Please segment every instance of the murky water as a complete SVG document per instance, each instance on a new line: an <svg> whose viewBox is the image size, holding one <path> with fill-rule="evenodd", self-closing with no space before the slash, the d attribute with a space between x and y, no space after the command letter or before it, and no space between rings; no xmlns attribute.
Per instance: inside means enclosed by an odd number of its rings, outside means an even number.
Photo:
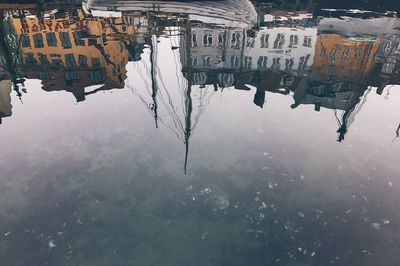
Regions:
<svg viewBox="0 0 400 266"><path fill-rule="evenodd" d="M356 266L395 266L399 264L400 236L400 124L400 22L394 12L362 12L358 10L317 9L311 4L298 11L277 9L272 6L251 3L246 0L196 1L177 4L170 1L98 1L85 2L82 7L45 10L29 6L1 10L0 91L0 265L14 266L103 265L259 265L314 266L333 265Z"/></svg>

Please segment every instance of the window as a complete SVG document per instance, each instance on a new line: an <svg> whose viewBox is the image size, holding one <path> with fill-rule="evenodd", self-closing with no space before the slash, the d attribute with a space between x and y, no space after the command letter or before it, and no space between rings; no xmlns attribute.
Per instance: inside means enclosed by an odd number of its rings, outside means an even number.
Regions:
<svg viewBox="0 0 400 266"><path fill-rule="evenodd" d="M291 86L293 84L294 80L294 76L288 75L287 75L283 77L283 82L285 86Z"/></svg>
<svg viewBox="0 0 400 266"><path fill-rule="evenodd" d="M304 36L303 45L303 46L307 47L311 47L311 37L309 36Z"/></svg>
<svg viewBox="0 0 400 266"><path fill-rule="evenodd" d="M75 45L78 46L84 46L85 44L84 40L83 39L82 33L79 31L75 31L77 32L73 32L73 36Z"/></svg>
<svg viewBox="0 0 400 266"><path fill-rule="evenodd" d="M280 33L278 33L278 34L275 41L274 42L274 47L272 48L277 49L283 49L283 46L285 42L285 38L284 34Z"/></svg>
<svg viewBox="0 0 400 266"><path fill-rule="evenodd" d="M36 65L37 64L37 60L36 59L33 55L32 53L27 53L25 57L26 64L32 65Z"/></svg>
<svg viewBox="0 0 400 266"><path fill-rule="evenodd" d="M209 66L207 67L211 66L211 56L204 56L203 59L203 66Z"/></svg>
<svg viewBox="0 0 400 266"><path fill-rule="evenodd" d="M220 47L224 46L225 42L225 35L223 34L219 34L218 37L218 46Z"/></svg>
<svg viewBox="0 0 400 266"><path fill-rule="evenodd" d="M273 58L273 62L271 68L275 70L279 70L280 68L280 58Z"/></svg>
<svg viewBox="0 0 400 266"><path fill-rule="evenodd" d="M53 58L52 61L52 65L59 67L63 67L64 65L63 61L61 59L57 58Z"/></svg>
<svg viewBox="0 0 400 266"><path fill-rule="evenodd" d="M231 44L231 48L239 49L241 45L241 37L239 32L236 32L232 34Z"/></svg>
<svg viewBox="0 0 400 266"><path fill-rule="evenodd" d="M251 69L252 61L252 57L246 56L244 58L244 69L249 70Z"/></svg>
<svg viewBox="0 0 400 266"><path fill-rule="evenodd" d="M292 68L294 64L294 60L292 58L290 59L286 59L285 62L285 70L288 71L292 70Z"/></svg>
<svg viewBox="0 0 400 266"><path fill-rule="evenodd" d="M304 57L300 57L299 66L298 65L298 70L301 71L305 69L309 60L309 58L312 56L309 54Z"/></svg>
<svg viewBox="0 0 400 266"><path fill-rule="evenodd" d="M89 71L89 77L92 84L99 84L104 82L105 80L105 74L103 70L98 70L96 71Z"/></svg>
<svg viewBox="0 0 400 266"><path fill-rule="evenodd" d="M303 70L305 68L307 61L306 62L306 57L302 56L303 57L300 57L298 68L299 71Z"/></svg>
<svg viewBox="0 0 400 266"><path fill-rule="evenodd" d="M230 67L232 68L236 68L238 67L240 62L238 57L236 56L231 56L230 59Z"/></svg>
<svg viewBox="0 0 400 266"><path fill-rule="evenodd" d="M197 56L194 56L190 59L192 59L192 66L197 66L198 62Z"/></svg>
<svg viewBox="0 0 400 266"><path fill-rule="evenodd" d="M213 42L213 36L210 34L205 34L203 37L203 45L206 46L212 46Z"/></svg>
<svg viewBox="0 0 400 266"><path fill-rule="evenodd" d="M21 41L22 47L27 48L27 47L31 47L30 40L29 36L27 35L23 35L25 34L21 35Z"/></svg>
<svg viewBox="0 0 400 266"><path fill-rule="evenodd" d="M50 64L48 58L47 60L47 56L45 54L39 53L38 52L38 56L41 64L45 65Z"/></svg>
<svg viewBox="0 0 400 266"><path fill-rule="evenodd" d="M203 72L198 72L193 74L193 78L194 84L201 85L202 85L206 84L207 80L207 74Z"/></svg>
<svg viewBox="0 0 400 266"><path fill-rule="evenodd" d="M382 69L382 73L388 74L392 74L395 66L396 65L390 62L385 62L387 63L383 64Z"/></svg>
<svg viewBox="0 0 400 266"><path fill-rule="evenodd" d="M65 57L66 64L68 68L76 68L76 64L74 56L74 54L66 54Z"/></svg>
<svg viewBox="0 0 400 266"><path fill-rule="evenodd" d="M44 47L43 38L42 34L40 33L35 33L37 34L33 34L34 46L36 48L42 48Z"/></svg>
<svg viewBox="0 0 400 266"><path fill-rule="evenodd" d="M80 78L78 73L76 72L65 72L64 77L65 80L68 81L78 81Z"/></svg>
<svg viewBox="0 0 400 266"><path fill-rule="evenodd" d="M265 70L267 68L267 64L268 58L267 56L260 56L257 62L257 66L259 70Z"/></svg>
<svg viewBox="0 0 400 266"><path fill-rule="evenodd" d="M323 48L321 48L320 51L320 57L321 57L325 56L326 52L327 51Z"/></svg>
<svg viewBox="0 0 400 266"><path fill-rule="evenodd" d="M260 39L261 43L261 48L268 48L269 46L269 34L262 34Z"/></svg>
<svg viewBox="0 0 400 266"><path fill-rule="evenodd" d="M222 88L223 87L229 87L233 86L234 82L234 75L231 73L222 73L218 74L218 81Z"/></svg>
<svg viewBox="0 0 400 266"><path fill-rule="evenodd" d="M298 45L298 36L296 35L290 35L289 46L291 48Z"/></svg>
<svg viewBox="0 0 400 266"><path fill-rule="evenodd" d="M62 46L64 49L68 49L72 47L72 45L70 41L69 34L70 33L64 32L59 32L59 37L61 41L62 45Z"/></svg>
<svg viewBox="0 0 400 266"><path fill-rule="evenodd" d="M254 48L255 40L253 39L248 39L247 42L247 48Z"/></svg>
<svg viewBox="0 0 400 266"><path fill-rule="evenodd" d="M334 64L336 63L336 59L337 49L332 49L330 53L331 64L335 65Z"/></svg>
<svg viewBox="0 0 400 266"><path fill-rule="evenodd" d="M100 67L100 59L96 57L92 58L92 67Z"/></svg>
<svg viewBox="0 0 400 266"><path fill-rule="evenodd" d="M46 33L46 35L47 45L51 47L56 47L57 45L57 40L54 32L48 32L50 33Z"/></svg>
<svg viewBox="0 0 400 266"><path fill-rule="evenodd" d="M343 52L341 58L341 63L343 63L348 59L349 55L349 48L346 48Z"/></svg>
<svg viewBox="0 0 400 266"><path fill-rule="evenodd" d="M87 62L87 57L83 55L79 54L78 59L80 67L86 68L88 67Z"/></svg>
<svg viewBox="0 0 400 266"><path fill-rule="evenodd" d="M358 48L356 48L355 51L355 57L356 59L360 57L361 55L361 50Z"/></svg>
<svg viewBox="0 0 400 266"><path fill-rule="evenodd" d="M197 39L197 35L196 34L192 34L191 39L192 48L193 47L197 47L198 46Z"/></svg>
<svg viewBox="0 0 400 266"><path fill-rule="evenodd" d="M391 50L392 46L392 42L391 41L387 41L384 46L384 52L385 54L389 54Z"/></svg>

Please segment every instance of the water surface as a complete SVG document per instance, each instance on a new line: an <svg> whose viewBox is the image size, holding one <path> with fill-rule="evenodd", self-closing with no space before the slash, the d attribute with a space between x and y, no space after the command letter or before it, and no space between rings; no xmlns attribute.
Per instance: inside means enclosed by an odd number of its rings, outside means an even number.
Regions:
<svg viewBox="0 0 400 266"><path fill-rule="evenodd" d="M394 266L399 262L400 191L399 138L400 107L399 58L400 48L399 21L393 13L361 15L352 11L321 10L316 14L308 11L256 10L248 1L230 0L233 4L245 7L245 13L230 17L230 11L208 1L170 8L161 2L154 8L133 5L129 8L115 5L110 12L101 7L107 1L88 1L87 6L56 11L31 9L21 10L2 10L0 93L0 147L0 258L3 265L276 265L298 266L309 265Z"/></svg>

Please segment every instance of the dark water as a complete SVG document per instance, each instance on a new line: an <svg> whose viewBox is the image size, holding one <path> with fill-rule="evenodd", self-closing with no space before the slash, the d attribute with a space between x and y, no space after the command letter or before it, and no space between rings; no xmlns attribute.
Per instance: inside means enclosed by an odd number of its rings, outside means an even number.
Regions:
<svg viewBox="0 0 400 266"><path fill-rule="evenodd" d="M400 22L393 13L322 10L313 14L305 10L293 12L254 6L243 0L225 0L221 2L193 2L172 6L171 2L157 3L126 1L99 1L87 2L84 8L60 8L58 12L34 7L1 11L0 142L0 265L12 266L67 265L183 265L392 266L400 265L400 249L400 128Z"/></svg>

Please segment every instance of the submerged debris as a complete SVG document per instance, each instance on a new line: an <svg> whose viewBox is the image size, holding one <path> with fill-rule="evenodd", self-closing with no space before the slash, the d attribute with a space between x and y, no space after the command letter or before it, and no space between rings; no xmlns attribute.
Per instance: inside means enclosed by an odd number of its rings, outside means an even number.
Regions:
<svg viewBox="0 0 400 266"><path fill-rule="evenodd" d="M365 253L369 255L372 255L372 253L367 250L363 250L362 253Z"/></svg>
<svg viewBox="0 0 400 266"><path fill-rule="evenodd" d="M221 210L225 209L229 207L229 200L225 197L220 195L216 195L214 198L214 207L218 208L217 209Z"/></svg>
<svg viewBox="0 0 400 266"><path fill-rule="evenodd" d="M371 225L374 229L379 230L381 228L381 224L379 223L372 223Z"/></svg>
<svg viewBox="0 0 400 266"><path fill-rule="evenodd" d="M208 194L212 192L211 188L205 188L199 192L201 193L199 194Z"/></svg>
<svg viewBox="0 0 400 266"><path fill-rule="evenodd" d="M50 240L48 244L49 248L50 251L52 248L58 247L57 246L54 242L53 240Z"/></svg>

